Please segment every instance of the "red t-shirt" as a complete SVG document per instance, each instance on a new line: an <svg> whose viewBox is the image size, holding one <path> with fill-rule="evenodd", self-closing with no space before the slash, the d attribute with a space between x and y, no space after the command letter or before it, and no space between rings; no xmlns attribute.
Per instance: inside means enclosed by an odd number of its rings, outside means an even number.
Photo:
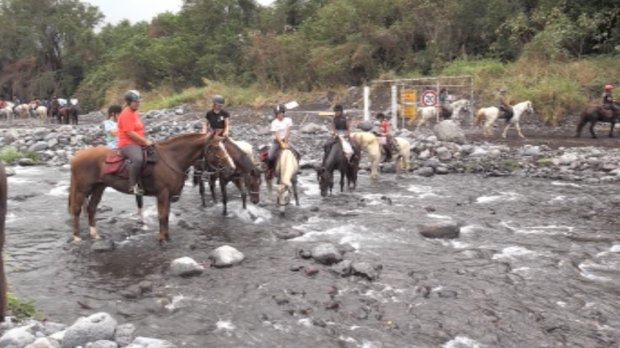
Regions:
<svg viewBox="0 0 620 348"><path fill-rule="evenodd" d="M390 124L388 120L382 120L379 125L379 129L380 128L382 133L385 135L389 134L389 132Z"/></svg>
<svg viewBox="0 0 620 348"><path fill-rule="evenodd" d="M142 145L137 143L125 134L129 131L134 131L139 135L144 137L144 126L137 111L132 110L130 107L125 107L119 115L117 123L118 135L118 147L120 148L129 144L133 144Z"/></svg>

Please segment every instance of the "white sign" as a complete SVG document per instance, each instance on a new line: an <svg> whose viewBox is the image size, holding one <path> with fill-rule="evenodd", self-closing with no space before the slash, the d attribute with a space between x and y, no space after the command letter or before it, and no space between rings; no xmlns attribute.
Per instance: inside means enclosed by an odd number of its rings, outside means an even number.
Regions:
<svg viewBox="0 0 620 348"><path fill-rule="evenodd" d="M293 109L298 107L299 105L297 101L292 101L290 102L285 104L286 109L289 110Z"/></svg>
<svg viewBox="0 0 620 348"><path fill-rule="evenodd" d="M431 90L428 90L423 92L422 97L422 104L425 106L433 106L437 104L437 95L435 91Z"/></svg>

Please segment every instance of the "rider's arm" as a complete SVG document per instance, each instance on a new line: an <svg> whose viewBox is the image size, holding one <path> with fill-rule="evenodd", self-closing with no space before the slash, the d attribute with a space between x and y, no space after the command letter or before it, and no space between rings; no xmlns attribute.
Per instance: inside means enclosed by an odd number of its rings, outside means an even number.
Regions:
<svg viewBox="0 0 620 348"><path fill-rule="evenodd" d="M229 133L229 117L225 117L227 118L224 118L224 129L222 135L222 136L227 137Z"/></svg>
<svg viewBox="0 0 620 348"><path fill-rule="evenodd" d="M125 134L135 142L143 146L149 146L153 144L152 142L144 137L141 136L134 131L133 130L131 131L126 131Z"/></svg>

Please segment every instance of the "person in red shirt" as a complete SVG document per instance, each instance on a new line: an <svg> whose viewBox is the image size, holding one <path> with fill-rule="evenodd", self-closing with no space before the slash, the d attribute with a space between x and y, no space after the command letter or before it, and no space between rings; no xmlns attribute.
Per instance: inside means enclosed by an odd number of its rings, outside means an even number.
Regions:
<svg viewBox="0 0 620 348"><path fill-rule="evenodd" d="M118 117L117 130L118 128L118 147L121 155L130 160L129 175L129 192L133 192L136 195L142 195L143 191L141 181L141 171L143 164L142 146L150 146L153 144L150 140L146 139L144 133L144 125L141 120L138 111L141 97L139 92L135 90L128 90L125 95L126 106L122 111Z"/></svg>
<svg viewBox="0 0 620 348"><path fill-rule="evenodd" d="M392 157L392 153L397 154L400 150L397 143L394 140L390 133L390 122L387 118L384 113L378 113L376 117L379 121L378 128L379 137L384 139L382 141L380 138L380 143L386 151L386 156L385 161L389 161Z"/></svg>

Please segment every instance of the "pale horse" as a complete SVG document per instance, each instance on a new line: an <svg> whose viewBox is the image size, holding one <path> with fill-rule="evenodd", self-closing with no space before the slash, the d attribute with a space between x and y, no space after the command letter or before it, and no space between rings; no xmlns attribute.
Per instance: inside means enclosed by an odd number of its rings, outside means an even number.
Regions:
<svg viewBox="0 0 620 348"><path fill-rule="evenodd" d="M375 179L378 178L378 166L382 155L381 146L377 137L374 133L368 132L355 132L350 134L350 138L355 142L363 149L367 152L371 165L371 178ZM401 170L407 171L409 170L410 148L410 144L406 139L399 137L394 137L394 139L397 143L400 149L399 154L394 154L393 156L396 162L396 173L400 174Z"/></svg>
<svg viewBox="0 0 620 348"><path fill-rule="evenodd" d="M299 168L298 160L290 148L280 149L280 154L276 164L275 173L278 182L277 195L277 204L279 207L281 217L285 215L285 208L290 202L290 195L292 190L295 200L296 206L299 206L299 201L297 189L297 175ZM271 192L272 188L271 178L266 180L269 191Z"/></svg>
<svg viewBox="0 0 620 348"><path fill-rule="evenodd" d="M30 105L28 104L19 104L21 105L17 105L14 109L15 114L20 116L20 118L28 118L30 115Z"/></svg>
<svg viewBox="0 0 620 348"><path fill-rule="evenodd" d="M45 123L46 122L48 110L46 106L41 105L32 110L31 108L31 116L33 117L37 117L42 121L40 122Z"/></svg>
<svg viewBox="0 0 620 348"><path fill-rule="evenodd" d="M535 113L531 101L527 100L514 105L513 107L513 116L508 120L501 137L506 138L508 129L514 125L520 137L525 138L521 130L519 123L521 116L526 113L531 115ZM484 120L483 133L484 136L492 136L492 127L494 123L500 116L500 111L498 107L492 106L493 107L480 108L476 114L476 125L480 125Z"/></svg>
<svg viewBox="0 0 620 348"><path fill-rule="evenodd" d="M13 109L15 105L11 102L4 102L4 107L0 109L0 117L1 117L8 121L12 121L14 118L14 114Z"/></svg>
<svg viewBox="0 0 620 348"><path fill-rule="evenodd" d="M460 99L449 104L452 110L451 116L450 118L454 120L459 122L465 117L467 118L471 112L471 104L469 100L465 99ZM432 122L432 119L436 119L437 124L440 122L440 112L438 111L439 107L432 106L418 108L421 118L415 130L417 132L420 127L425 124Z"/></svg>

